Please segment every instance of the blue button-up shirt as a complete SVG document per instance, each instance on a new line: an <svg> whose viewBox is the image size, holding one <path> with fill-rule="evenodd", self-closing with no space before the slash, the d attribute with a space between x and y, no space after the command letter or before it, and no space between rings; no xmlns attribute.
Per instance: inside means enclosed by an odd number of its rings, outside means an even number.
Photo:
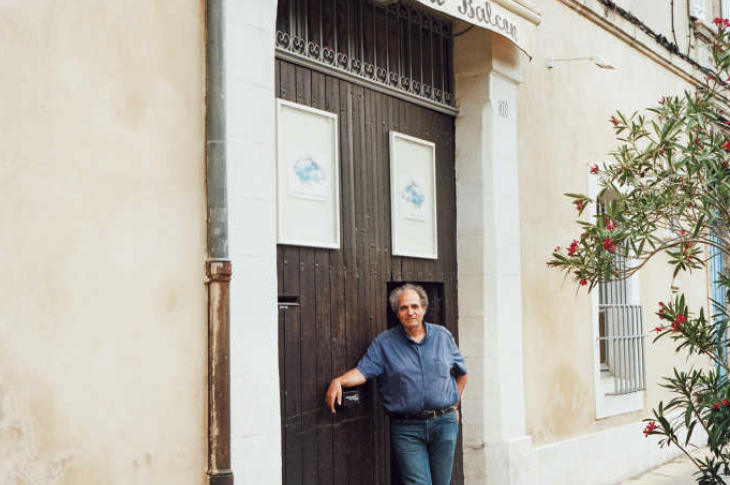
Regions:
<svg viewBox="0 0 730 485"><path fill-rule="evenodd" d="M366 379L377 378L378 388L383 406L388 413L411 414L427 410L437 410L446 408L456 403L459 399L455 376L465 375L467 371L464 359L456 345L451 333L444 327L425 322L426 337L419 344L410 338L400 325L383 332L375 338L356 368Z"/></svg>

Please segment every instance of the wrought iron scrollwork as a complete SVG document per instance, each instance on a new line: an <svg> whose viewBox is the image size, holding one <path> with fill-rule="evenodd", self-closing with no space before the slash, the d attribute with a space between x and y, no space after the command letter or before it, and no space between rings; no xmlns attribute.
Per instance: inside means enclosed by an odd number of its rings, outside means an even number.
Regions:
<svg viewBox="0 0 730 485"><path fill-rule="evenodd" d="M400 3L396 5L400 6L399 7L399 12L400 18L405 19L409 19L409 11L411 7L405 4Z"/></svg>
<svg viewBox="0 0 730 485"><path fill-rule="evenodd" d="M377 6L366 0L347 0L355 3L361 2L359 8L348 9L344 14L337 9L338 0L320 0L319 7L315 10L300 8L300 3L294 0L279 0L289 14L280 21L276 37L277 50L317 64L326 65L330 69L397 91L405 92L439 106L452 107L451 36L452 23L404 2L395 3L387 6ZM314 14L320 18L313 24L308 16ZM346 28L337 24L344 20Z"/></svg>
<svg viewBox="0 0 730 485"><path fill-rule="evenodd" d="M295 51L302 53L304 52L305 42L303 38L295 36L294 38L293 36L292 46Z"/></svg>
<svg viewBox="0 0 730 485"><path fill-rule="evenodd" d="M332 48L325 47L323 50L323 57L326 62L330 64L333 64L335 59L335 52Z"/></svg>

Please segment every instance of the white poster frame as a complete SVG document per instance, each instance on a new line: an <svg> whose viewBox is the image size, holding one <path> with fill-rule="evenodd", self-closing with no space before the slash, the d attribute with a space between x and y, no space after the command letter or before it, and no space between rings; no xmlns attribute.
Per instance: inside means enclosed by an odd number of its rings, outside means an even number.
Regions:
<svg viewBox="0 0 730 485"><path fill-rule="evenodd" d="M279 244L336 249L340 249L340 206L339 141L338 137L339 127L337 114L321 110L293 102L277 98L276 119L277 155L277 240ZM323 194L293 193L291 184L289 180L291 160L284 160L284 155L287 151L284 146L287 136L283 128L285 113L285 108L291 108L316 118L326 118L330 123L329 139L320 143L324 146L325 142L330 148L331 162L328 168L330 172L330 189ZM305 226L313 220L291 220L287 216L287 209L298 204L311 204L313 200L326 206L322 212L330 215L325 224L330 226L332 237L309 237L296 234L306 232ZM307 130L304 125L301 130ZM314 138L310 139L315 142Z"/></svg>
<svg viewBox="0 0 730 485"><path fill-rule="evenodd" d="M436 148L435 143L398 132L390 130L390 182L391 204L391 233L392 255L428 259L438 259L438 236L436 174ZM430 192L424 195L431 200L430 207L426 214L417 214L406 217L402 215L401 209L405 203L401 195L399 184L403 174L402 168L403 162L398 160L396 146L401 140L420 146L426 146L430 152L429 160L425 160L426 169L417 174L409 174L413 179L429 180ZM431 230L425 230L421 237L430 238L429 245L433 250L423 250L418 243L422 238L405 238L403 227L410 224L406 220L419 220L422 216L425 223L426 229L430 224Z"/></svg>

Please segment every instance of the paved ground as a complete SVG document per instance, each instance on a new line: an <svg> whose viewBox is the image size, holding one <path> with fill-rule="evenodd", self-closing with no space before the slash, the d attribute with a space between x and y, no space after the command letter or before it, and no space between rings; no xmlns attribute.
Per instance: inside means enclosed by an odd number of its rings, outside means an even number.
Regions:
<svg viewBox="0 0 730 485"><path fill-rule="evenodd" d="M682 456L662 466L642 475L616 485L690 485L696 483L692 475L698 470L689 460L686 456Z"/></svg>

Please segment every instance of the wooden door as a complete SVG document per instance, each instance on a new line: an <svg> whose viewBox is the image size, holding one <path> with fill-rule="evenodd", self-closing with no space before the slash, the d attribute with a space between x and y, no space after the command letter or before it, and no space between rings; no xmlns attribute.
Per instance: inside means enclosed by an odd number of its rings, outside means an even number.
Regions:
<svg viewBox="0 0 730 485"><path fill-rule="evenodd" d="M388 328L389 310L387 306L388 289L398 282L422 282L436 298L431 310L437 323L445 324L457 338L456 233L454 150L454 121L452 117L284 60L276 60L277 97L339 114L341 197L341 249L336 250L280 245L277 250L278 288L280 297L279 342L284 483L288 485L349 485L392 484L388 424L373 383L369 382L360 388L360 404L342 409L333 417L324 404L325 391L332 378L355 366L374 337ZM438 245L439 259L431 260L391 256L389 157L389 130L394 130L436 143ZM454 484L463 484L460 441L454 471Z"/></svg>

